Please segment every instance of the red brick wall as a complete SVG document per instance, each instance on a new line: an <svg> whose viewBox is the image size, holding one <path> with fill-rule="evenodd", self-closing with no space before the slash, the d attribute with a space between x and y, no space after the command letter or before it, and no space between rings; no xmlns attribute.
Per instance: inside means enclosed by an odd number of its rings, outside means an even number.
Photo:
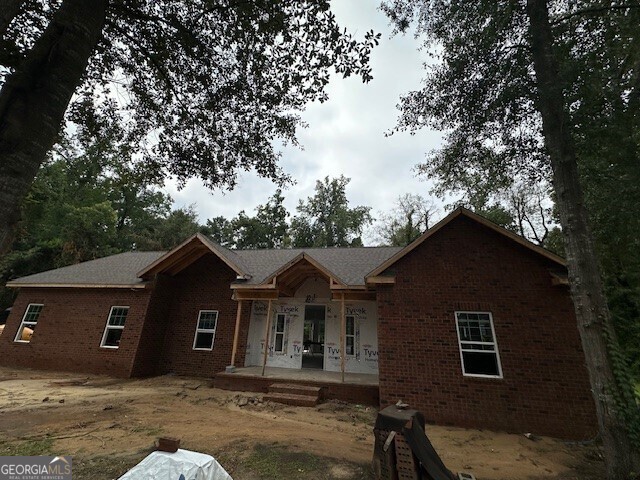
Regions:
<svg viewBox="0 0 640 480"><path fill-rule="evenodd" d="M218 258L212 254L208 254L178 274L173 279L171 314L163 349L160 369L162 373L170 372L187 375L212 376L225 369L230 362L237 310L237 302L231 299L230 283L235 280L236 274ZM193 351L193 345L199 310L215 310L219 311L213 351ZM239 348L239 352L244 353L244 349Z"/></svg>
<svg viewBox="0 0 640 480"><path fill-rule="evenodd" d="M171 309L174 285L173 278L167 275L159 274L155 279L144 325L139 339L131 376L150 376L159 373L163 347L167 328L171 320Z"/></svg>
<svg viewBox="0 0 640 480"><path fill-rule="evenodd" d="M395 273L395 285L378 288L380 396L382 408L401 399L424 414L427 420L434 423L517 432L532 432L579 440L596 434L595 413L573 308L567 287L552 286L548 270L553 263L481 225L464 217L458 217L394 265L388 273ZM462 373L454 313L458 310L488 311L492 314L504 379L464 377Z"/></svg>
<svg viewBox="0 0 640 480"><path fill-rule="evenodd" d="M130 375L134 357L150 296L150 290L112 289L22 288L14 304L3 333L0 337L0 360L3 365L23 366L32 368L83 372L125 377ZM130 306L119 349L108 349L99 347L110 310L113 305ZM30 343L17 343L14 339L26 309L29 303L45 304Z"/></svg>

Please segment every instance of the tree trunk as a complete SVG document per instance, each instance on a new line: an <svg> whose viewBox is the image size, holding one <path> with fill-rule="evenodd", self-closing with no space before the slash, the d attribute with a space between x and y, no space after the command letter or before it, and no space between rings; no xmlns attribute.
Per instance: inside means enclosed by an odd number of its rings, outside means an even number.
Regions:
<svg viewBox="0 0 640 480"><path fill-rule="evenodd" d="M15 16L19 13L21 5L24 3L24 0L0 0L0 41L5 33L9 25Z"/></svg>
<svg viewBox="0 0 640 480"><path fill-rule="evenodd" d="M625 424L616 409L611 391L618 388L614 377L607 347L607 333L613 334L611 341L617 342L611 326L611 320L601 278L600 268L588 222L579 176L576 153L565 110L561 83L558 77L558 65L553 52L553 37L546 0L528 0L527 7L530 40L538 91L538 109L542 116L545 144L551 161L555 193L565 240L571 291L597 415L598 422L604 448L608 480L628 479L633 471L637 473L640 461Z"/></svg>
<svg viewBox="0 0 640 480"><path fill-rule="evenodd" d="M8 77L0 93L0 255L10 248L14 231L20 217L20 207L38 169L56 140L67 106L85 71L90 56L100 38L105 19L107 0L65 0L42 35L36 42L16 71Z"/></svg>

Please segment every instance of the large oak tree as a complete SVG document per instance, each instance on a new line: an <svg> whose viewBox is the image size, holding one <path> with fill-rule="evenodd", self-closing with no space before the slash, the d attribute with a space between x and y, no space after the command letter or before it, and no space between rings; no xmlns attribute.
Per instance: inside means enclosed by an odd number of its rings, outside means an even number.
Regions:
<svg viewBox="0 0 640 480"><path fill-rule="evenodd" d="M332 70L346 76L357 73L366 81L370 80L369 54L378 37L371 32L358 42L338 25L327 0L192 0L188 1L122 0L0 0L0 243L0 252L7 251L19 216L19 207L38 169L57 140L64 120L85 124L100 116L123 124L132 156L145 164L146 168L173 175L181 182L198 175L210 187L233 187L239 169L255 169L259 174L280 181L288 179L277 165L279 155L273 141L296 143L295 129L301 124L298 112L311 100L326 100L325 88Z"/></svg>
<svg viewBox="0 0 640 480"><path fill-rule="evenodd" d="M640 58L638 22L640 11L637 5L620 5L605 1L490 0L473 2L441 0L428 1L392 0L383 7L400 30L406 30L415 19L428 47L434 47L441 60L430 69L423 88L402 98L400 128L416 129L426 125L446 130L446 143L442 149L431 154L422 170L440 178L460 178L471 175L483 177L485 181L508 184L510 178L520 178L530 182L551 178L565 241L572 294L604 447L609 479L622 479L640 471L640 422L630 379L613 329L579 174L579 151L576 146L592 142L592 150L601 147L588 132L594 132L593 125L609 122L611 111L625 112L627 122L621 123L619 148L626 149L622 155L601 150L613 171L622 156L637 158L638 104L640 97Z"/></svg>

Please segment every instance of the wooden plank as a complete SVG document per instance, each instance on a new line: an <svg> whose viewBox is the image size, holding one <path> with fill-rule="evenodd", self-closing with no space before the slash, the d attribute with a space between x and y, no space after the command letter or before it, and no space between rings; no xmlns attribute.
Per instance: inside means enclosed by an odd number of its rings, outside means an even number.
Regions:
<svg viewBox="0 0 640 480"><path fill-rule="evenodd" d="M269 337L271 322L271 314L272 300L270 299L268 303L268 307L266 323L265 332L265 339L264 352L262 370L262 376L264 376L265 372L267 357L269 346Z"/></svg>
<svg viewBox="0 0 640 480"><path fill-rule="evenodd" d="M233 294L233 300L276 300L279 296L279 292L276 290L269 290L247 291L236 289Z"/></svg>
<svg viewBox="0 0 640 480"><path fill-rule="evenodd" d="M395 277L383 276L370 276L372 277L367 277L366 280L367 284L395 284Z"/></svg>
<svg viewBox="0 0 640 480"><path fill-rule="evenodd" d="M41 283L25 283L7 282L6 286L12 288L86 288L94 288L99 289L103 288L114 289L144 289L152 285L153 281L145 281L137 284L79 284Z"/></svg>
<svg viewBox="0 0 640 480"><path fill-rule="evenodd" d="M242 300L238 300L237 313L235 326L233 344L232 349L232 353L230 365L235 367L235 360L238 343L239 337L239 332L241 319L242 305Z"/></svg>
<svg viewBox="0 0 640 480"><path fill-rule="evenodd" d="M342 294L341 303L341 330L340 334L341 354L341 379L344 384L345 378L345 364L346 342L346 326L345 305L345 301L344 294Z"/></svg>

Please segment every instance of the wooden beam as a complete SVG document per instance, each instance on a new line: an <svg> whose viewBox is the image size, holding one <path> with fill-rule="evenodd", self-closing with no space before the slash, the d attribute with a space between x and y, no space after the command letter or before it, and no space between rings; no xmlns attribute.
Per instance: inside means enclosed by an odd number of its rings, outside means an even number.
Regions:
<svg viewBox="0 0 640 480"><path fill-rule="evenodd" d="M193 249L186 255L177 261L167 268L167 274L174 275L180 272L195 262L202 257L207 253L209 253L208 249L203 248L201 249Z"/></svg>
<svg viewBox="0 0 640 480"><path fill-rule="evenodd" d="M233 293L233 300L276 300L279 296L279 292L276 290L256 290L258 291L236 289Z"/></svg>
<svg viewBox="0 0 640 480"><path fill-rule="evenodd" d="M235 367L235 360L238 343L239 337L239 332L241 320L242 304L242 300L238 300L237 311L236 321L235 326L233 343L231 361L230 365Z"/></svg>
<svg viewBox="0 0 640 480"><path fill-rule="evenodd" d="M551 278L551 282L553 286L567 286L569 285L569 281L568 276L566 276L554 273L555 272L550 272Z"/></svg>
<svg viewBox="0 0 640 480"><path fill-rule="evenodd" d="M340 334L341 366L341 379L344 384L345 378L345 361L346 339L346 324L345 307L345 303L344 292L341 299L341 329Z"/></svg>
<svg viewBox="0 0 640 480"><path fill-rule="evenodd" d="M367 284L395 284L395 277L383 276L370 276L372 277L367 277L366 280Z"/></svg>
<svg viewBox="0 0 640 480"><path fill-rule="evenodd" d="M268 306L266 322L265 333L265 337L264 352L262 370L262 376L264 376L265 372L267 357L269 346L269 337L271 322L271 313L272 301L273 300L269 299Z"/></svg>
<svg viewBox="0 0 640 480"><path fill-rule="evenodd" d="M234 290L273 290L277 287L272 283L265 284L247 285L244 283L234 283L229 287Z"/></svg>

